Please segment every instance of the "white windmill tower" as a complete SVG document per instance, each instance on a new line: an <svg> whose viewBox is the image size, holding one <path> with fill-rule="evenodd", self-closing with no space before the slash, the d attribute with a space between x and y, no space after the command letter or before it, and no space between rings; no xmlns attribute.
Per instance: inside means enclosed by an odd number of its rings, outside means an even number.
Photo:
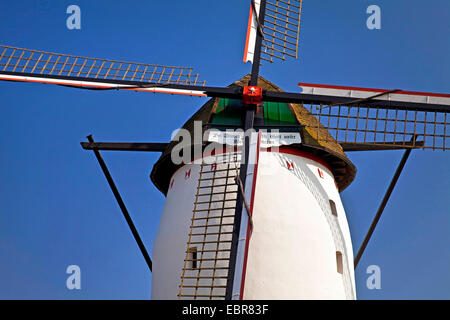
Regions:
<svg viewBox="0 0 450 320"><path fill-rule="evenodd" d="M298 104L264 103L263 112L253 125L260 134L252 134L249 151L249 167L245 186L241 189L235 179L239 168L240 148L222 148L224 140L210 152L206 151L190 163L174 165L172 158L176 141L187 139L179 133L154 166L151 177L156 186L167 196L153 251L152 299L186 299L225 298L232 257L232 239L237 195L245 189L244 206L236 252L232 299L355 299L352 246L346 216L338 193L353 181L356 169L343 152L341 147L303 106ZM241 100L223 99L211 99L184 126L194 136L194 121L216 128L232 128L240 123ZM282 91L261 77L257 85L265 90ZM232 86L243 86L250 80L248 75ZM219 137L233 145L231 134ZM205 150L215 142L205 141ZM315 128L319 125L320 143ZM265 130L272 135L261 134ZM195 149L193 145L184 150ZM275 135L275 129L281 132Z"/></svg>

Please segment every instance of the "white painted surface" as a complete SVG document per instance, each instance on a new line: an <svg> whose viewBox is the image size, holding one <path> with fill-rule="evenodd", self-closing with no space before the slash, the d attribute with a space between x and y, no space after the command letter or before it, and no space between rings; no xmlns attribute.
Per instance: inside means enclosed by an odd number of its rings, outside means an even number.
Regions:
<svg viewBox="0 0 450 320"><path fill-rule="evenodd" d="M251 15L251 21L248 27L246 40L246 44L247 50L244 54L244 60L243 58L244 63L248 62L249 60L252 64L253 62L257 36L258 28L257 17L259 17L261 2L260 4L260 0L254 0L256 12L253 9L253 8L252 4L250 9Z"/></svg>
<svg viewBox="0 0 450 320"><path fill-rule="evenodd" d="M132 85L124 85L106 81L102 82L98 82L79 80L70 80L55 78L51 78L35 76L26 76L10 75L0 74L0 80L4 80L24 82L33 82L55 84L73 86L98 88L113 89L119 89L135 91L144 91L158 93L164 93L185 95L200 96L206 96L206 91L188 90L184 89L162 88L157 86L153 87L149 87L137 88Z"/></svg>
<svg viewBox="0 0 450 320"><path fill-rule="evenodd" d="M353 266L353 255L349 230L344 210L331 172L324 166L312 160L295 155L261 152L256 185L253 219L254 228L249 247L246 278L245 282L244 299L354 299L355 293ZM341 251L344 259L344 274L337 273L336 251ZM329 198L336 203L338 214L337 218L330 213ZM323 171L323 178L319 177L318 168ZM286 161L295 166L289 170Z"/></svg>
<svg viewBox="0 0 450 320"><path fill-rule="evenodd" d="M416 92L400 91L392 93L388 93L382 96L373 98L373 100L378 100L398 102L407 102L412 103L427 104L450 105L450 94L440 94ZM347 88L339 88L331 86L329 87L309 85L308 83L300 85L303 94L310 94L352 98L365 99L381 93L384 91L377 89ZM383 90L386 91L390 90Z"/></svg>
<svg viewBox="0 0 450 320"><path fill-rule="evenodd" d="M199 176L200 165L189 164L182 167L175 172L171 180L172 187L168 191L158 230L153 247L152 258L153 263L152 280L152 299L177 299L182 271L184 263L186 247L190 230L191 221L195 197ZM191 169L190 177L185 180L185 174Z"/></svg>
<svg viewBox="0 0 450 320"><path fill-rule="evenodd" d="M253 218L254 227L249 246L244 294L244 299L355 299L355 289L353 269L353 254L349 230L344 210L331 172L324 166L312 160L296 155L284 153L273 153L261 152L256 185ZM180 168L171 178L174 182L168 193L153 251L152 299L177 299L194 203L200 166L188 164ZM344 263L343 274L337 273L336 251L342 251ZM331 214L329 198L336 203L338 214L337 218ZM185 174L190 168L191 176L185 180ZM323 171L323 178L319 177L318 168ZM287 161L295 166L288 169Z"/></svg>

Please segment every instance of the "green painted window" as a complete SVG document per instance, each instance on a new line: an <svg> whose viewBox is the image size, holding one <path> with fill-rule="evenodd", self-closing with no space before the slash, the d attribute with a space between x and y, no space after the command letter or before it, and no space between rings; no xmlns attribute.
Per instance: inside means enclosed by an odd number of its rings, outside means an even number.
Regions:
<svg viewBox="0 0 450 320"><path fill-rule="evenodd" d="M264 121L266 125L274 124L293 124L297 123L297 122L294 116L286 103L272 102L264 102L264 117L265 121Z"/></svg>
<svg viewBox="0 0 450 320"><path fill-rule="evenodd" d="M215 113L212 118L211 123L223 124L238 125L241 123L241 119L243 104L241 100L221 98L217 106ZM267 125L292 124L296 124L297 122L295 117L286 103L272 102L264 102L264 124Z"/></svg>
<svg viewBox="0 0 450 320"><path fill-rule="evenodd" d="M243 105L241 100L222 98L219 101L218 105L212 119L212 123L223 124L239 125L241 122L241 114Z"/></svg>

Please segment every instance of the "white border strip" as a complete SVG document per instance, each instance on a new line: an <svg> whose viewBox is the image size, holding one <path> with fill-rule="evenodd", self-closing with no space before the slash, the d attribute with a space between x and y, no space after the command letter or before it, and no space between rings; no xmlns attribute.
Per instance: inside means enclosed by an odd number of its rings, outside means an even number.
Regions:
<svg viewBox="0 0 450 320"><path fill-rule="evenodd" d="M450 105L450 97L445 97L444 95L421 93L410 93L406 92L404 93L400 92L391 93L378 97L373 98L373 100L377 100L392 101L427 104ZM367 90L351 89L329 88L309 86L300 85L303 94L324 95L363 99L382 93L380 90L373 91Z"/></svg>
<svg viewBox="0 0 450 320"><path fill-rule="evenodd" d="M164 93L185 95L198 96L207 96L205 91L190 90L167 88L158 87L134 88L127 89L127 87L133 87L133 85L119 85L111 83L105 82L79 81L75 80L57 79L37 77L9 75L0 74L0 80L5 80L25 82L45 83L61 85L76 86L91 88L100 88L119 89L135 91L141 91L159 93Z"/></svg>
<svg viewBox="0 0 450 320"><path fill-rule="evenodd" d="M255 7L257 11L257 15L256 15L252 4L250 4L250 11L252 14L251 20L251 24L248 26L247 33L246 46L247 50L244 54L244 60L243 58L244 63L245 63L249 61L253 63L257 34L258 30L258 26L257 22L256 17L259 16L260 10L260 0L255 0L254 3L255 3Z"/></svg>

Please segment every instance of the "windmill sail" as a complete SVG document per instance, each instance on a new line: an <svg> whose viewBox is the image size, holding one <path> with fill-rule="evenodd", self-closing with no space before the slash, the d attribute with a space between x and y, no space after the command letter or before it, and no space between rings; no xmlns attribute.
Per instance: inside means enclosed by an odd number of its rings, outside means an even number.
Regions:
<svg viewBox="0 0 450 320"><path fill-rule="evenodd" d="M225 299L226 281L230 264L231 238L234 220L234 212L238 189L235 179L238 174L240 154L236 153L229 156L216 156L213 164L202 162L200 170L189 234L186 246L186 253L179 288L178 299Z"/></svg>
<svg viewBox="0 0 450 320"><path fill-rule="evenodd" d="M430 93L319 85L300 83L303 93L274 92L268 91L263 93L264 100L269 101L293 103L301 103L324 125L316 128L309 128L320 139L329 136L321 134L320 130L329 130L335 140L351 149L366 150L406 147L417 147L438 150L450 149L449 124L450 95ZM216 97L241 98L243 93L238 90L229 88L204 87L204 82L198 80L198 74L193 74L192 68L144 64L83 57L32 50L0 45L0 80L46 83L93 89L118 89ZM291 0L279 2L292 4ZM270 12L263 22L270 18ZM266 10L270 11L270 1ZM257 0L253 7L258 8Z"/></svg>
<svg viewBox="0 0 450 320"><path fill-rule="evenodd" d="M309 129L322 139L327 136L320 133L321 129L329 131L334 138L349 150L367 150L407 148L420 148L438 150L450 150L450 94L443 94L416 92L397 90L388 90L335 86L316 85L300 83L303 93L314 96L327 97L328 102L316 103L312 102L304 104L323 126Z"/></svg>
<svg viewBox="0 0 450 320"><path fill-rule="evenodd" d="M266 8L263 31L264 29L264 35L262 55L262 59L273 63L276 59L285 61L287 57L298 58L298 45L299 41L302 0L267 0Z"/></svg>
<svg viewBox="0 0 450 320"><path fill-rule="evenodd" d="M251 4L247 30L246 41L245 45L243 62L245 63L249 61L253 63L253 61L255 50L257 33L260 25L259 20L261 5L261 0L252 0Z"/></svg>
<svg viewBox="0 0 450 320"><path fill-rule="evenodd" d="M183 90L175 86L204 86L206 82L198 80L199 74L194 74L192 68L137 63L75 56L13 47L0 45L0 80L46 83L94 89L130 89L140 91L162 92L178 94L205 95L203 92L194 90ZM138 87L134 83L139 83Z"/></svg>
<svg viewBox="0 0 450 320"><path fill-rule="evenodd" d="M300 28L300 23L302 4L302 0L269 0L265 1L265 13L262 16L260 10L261 6L261 0L252 0L247 31L246 42L244 53L244 63L250 61L253 63L253 59L256 43L256 35L259 31L263 36L261 58L266 61L273 62L277 60L286 60L287 57L298 58L298 48ZM265 18L260 19L261 16Z"/></svg>

